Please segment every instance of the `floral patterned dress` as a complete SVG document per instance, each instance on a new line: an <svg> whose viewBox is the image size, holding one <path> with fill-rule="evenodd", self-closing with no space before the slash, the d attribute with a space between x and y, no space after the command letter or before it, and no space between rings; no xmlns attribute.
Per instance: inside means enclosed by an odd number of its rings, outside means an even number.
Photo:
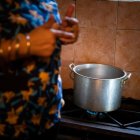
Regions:
<svg viewBox="0 0 140 140"><path fill-rule="evenodd" d="M53 53L49 59L44 61L44 60L35 56L20 59L8 62L1 59L0 62L0 135L15 137L27 135L30 133L38 133L48 129L60 120L61 114L60 116L62 94L61 80L59 76L60 59L61 43L57 40L55 49ZM58 13L57 5L55 0L1 0L0 5L0 40L5 39L11 39L15 37L17 33L22 33L24 34L30 31L48 21L50 14L53 14L56 22L61 23L60 17Z"/></svg>

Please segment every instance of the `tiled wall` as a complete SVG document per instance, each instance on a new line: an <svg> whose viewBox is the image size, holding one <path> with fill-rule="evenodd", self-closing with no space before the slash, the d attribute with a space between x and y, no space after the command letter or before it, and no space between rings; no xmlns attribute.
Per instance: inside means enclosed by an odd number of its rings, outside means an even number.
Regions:
<svg viewBox="0 0 140 140"><path fill-rule="evenodd" d="M73 14L79 19L80 29L80 34L78 42L74 44L66 46L63 46L62 55L62 74L61 72L63 83L63 88L65 89L69 88L73 88L73 81L70 77L69 63L75 63L75 65L83 63L98 63L107 64L119 67L127 71L132 73L131 78L125 83L123 93L123 97L130 97L136 99L140 99L140 2L113 2L105 0L76 0L76 12ZM67 7L74 0L57 0L59 4L60 12L63 16Z"/></svg>

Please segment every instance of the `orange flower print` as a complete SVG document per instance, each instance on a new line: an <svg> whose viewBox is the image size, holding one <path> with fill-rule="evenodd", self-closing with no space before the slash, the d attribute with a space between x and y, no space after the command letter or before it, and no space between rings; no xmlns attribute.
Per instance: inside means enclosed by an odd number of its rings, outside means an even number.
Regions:
<svg viewBox="0 0 140 140"><path fill-rule="evenodd" d="M26 70L29 74L30 73L35 69L35 63L33 63L29 64L26 68Z"/></svg>
<svg viewBox="0 0 140 140"><path fill-rule="evenodd" d="M48 120L45 125L46 130L47 129L51 128L54 124L51 120Z"/></svg>
<svg viewBox="0 0 140 140"><path fill-rule="evenodd" d="M50 109L49 114L51 115L56 113L57 111L58 113L57 105L53 105Z"/></svg>
<svg viewBox="0 0 140 140"><path fill-rule="evenodd" d="M22 133L24 133L26 128L26 125L24 124L20 125L16 125L14 126L15 130L15 132L14 136L17 137Z"/></svg>
<svg viewBox="0 0 140 140"><path fill-rule="evenodd" d="M18 119L18 115L17 115L15 110L12 108L13 109L9 112L7 114L8 118L7 116L6 122L8 122L10 124L16 124Z"/></svg>
<svg viewBox="0 0 140 140"><path fill-rule="evenodd" d="M23 95L23 100L29 101L30 97L33 93L33 89L30 88L29 90L21 91L22 97Z"/></svg>
<svg viewBox="0 0 140 140"><path fill-rule="evenodd" d="M46 72L42 71L41 73L40 71L39 78L40 78L42 83L45 82L45 83L49 81L49 74Z"/></svg>
<svg viewBox="0 0 140 140"><path fill-rule="evenodd" d="M23 110L23 106L19 106L16 110L17 115L18 114L22 112Z"/></svg>
<svg viewBox="0 0 140 140"><path fill-rule="evenodd" d="M37 114L39 115L33 115L31 119L32 123L35 125L39 125L40 123L41 118L41 114Z"/></svg>
<svg viewBox="0 0 140 140"><path fill-rule="evenodd" d="M6 100L6 102L9 102L15 95L15 93L11 91L6 91L8 92L5 92L3 96Z"/></svg>
<svg viewBox="0 0 140 140"><path fill-rule="evenodd" d="M30 87L34 86L34 82L30 81L28 81L28 87Z"/></svg>
<svg viewBox="0 0 140 140"><path fill-rule="evenodd" d="M39 73L39 77L41 81L42 85L42 90L45 90L46 86L47 82L48 84L49 78L50 78L48 73L43 71Z"/></svg>
<svg viewBox="0 0 140 140"><path fill-rule="evenodd" d="M46 98L44 97L39 97L38 100L38 105L40 106L44 106L42 105L46 104Z"/></svg>
<svg viewBox="0 0 140 140"><path fill-rule="evenodd" d="M57 94L58 92L58 86L57 85L53 85L55 93Z"/></svg>
<svg viewBox="0 0 140 140"><path fill-rule="evenodd" d="M4 124L0 124L0 135L4 135L5 128L6 126Z"/></svg>
<svg viewBox="0 0 140 140"><path fill-rule="evenodd" d="M10 20L14 23L25 25L27 22L27 18L26 20L23 16L22 18L19 14L16 15L11 13L9 19L10 17Z"/></svg>

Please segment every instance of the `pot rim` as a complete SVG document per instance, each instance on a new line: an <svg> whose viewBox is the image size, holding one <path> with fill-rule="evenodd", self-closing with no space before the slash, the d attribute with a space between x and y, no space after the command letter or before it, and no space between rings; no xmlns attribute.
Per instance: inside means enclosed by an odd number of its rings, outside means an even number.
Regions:
<svg viewBox="0 0 140 140"><path fill-rule="evenodd" d="M110 65L106 64L102 64L92 63L88 63L84 64L80 64L73 67L73 72L80 76L88 79L97 80L114 80L125 79L127 75L127 72L123 70L122 69L115 66ZM120 77L116 78L107 78L109 79L105 78L95 78L86 76L78 73L76 70L78 67L85 66L83 65L87 66L90 65L88 66L93 65L99 65L108 66L112 68L114 68L124 73L124 75Z"/></svg>

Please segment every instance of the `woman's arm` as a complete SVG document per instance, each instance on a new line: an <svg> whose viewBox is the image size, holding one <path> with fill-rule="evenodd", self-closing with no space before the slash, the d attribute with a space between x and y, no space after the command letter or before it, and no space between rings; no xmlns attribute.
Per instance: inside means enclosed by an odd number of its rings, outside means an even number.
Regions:
<svg viewBox="0 0 140 140"><path fill-rule="evenodd" d="M17 54L19 58L20 57L25 57L23 56L27 55L27 49L28 51L27 44L26 36L22 34L18 34L15 38L16 39L11 39L7 40L5 39L1 40L0 53L0 57L4 58L6 60L13 60L17 59Z"/></svg>
<svg viewBox="0 0 140 140"><path fill-rule="evenodd" d="M4 59L13 60L23 57L27 57L27 55L33 55L43 57L49 57L52 53L54 50L56 42L56 38L64 38L69 40L73 40L75 37L74 33L68 32L58 27L62 25L57 25L57 29L53 29L54 24L56 24L53 17L51 17L48 22L44 25L36 28L30 32L28 33L28 37L30 37L30 39L28 41L26 38L27 36L23 34L17 34L17 35L14 40L2 40L1 43L0 52L0 56L4 58ZM31 43L29 47L27 43ZM19 42L16 40L19 39ZM17 56L18 54L18 58Z"/></svg>

